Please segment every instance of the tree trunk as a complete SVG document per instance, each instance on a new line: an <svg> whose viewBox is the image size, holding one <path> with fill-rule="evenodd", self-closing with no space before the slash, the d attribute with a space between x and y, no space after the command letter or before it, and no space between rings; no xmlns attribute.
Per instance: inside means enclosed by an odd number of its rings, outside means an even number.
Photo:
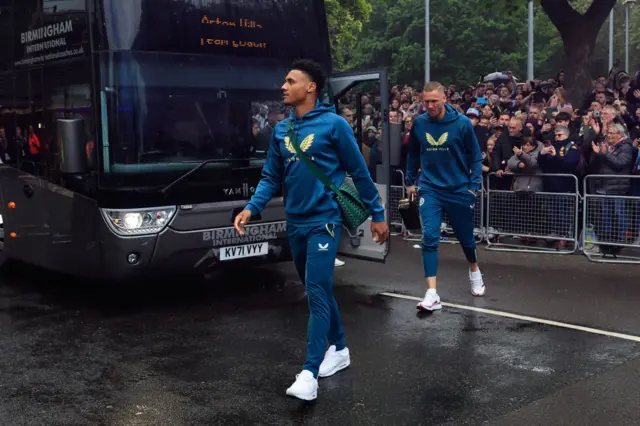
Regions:
<svg viewBox="0 0 640 426"><path fill-rule="evenodd" d="M581 26L575 26L565 32L564 44L565 52L565 88L568 93L568 99L572 104L574 108L582 108L592 89L592 77L590 72L594 47L599 29L593 27Z"/></svg>
<svg viewBox="0 0 640 426"><path fill-rule="evenodd" d="M541 6L561 34L565 50L565 87L568 92L569 100L575 108L581 108L591 89L591 82L590 67L594 48L597 36L609 13L614 7L616 0L593 0L588 10L583 14L578 13L571 5L569 0L541 0Z"/></svg>

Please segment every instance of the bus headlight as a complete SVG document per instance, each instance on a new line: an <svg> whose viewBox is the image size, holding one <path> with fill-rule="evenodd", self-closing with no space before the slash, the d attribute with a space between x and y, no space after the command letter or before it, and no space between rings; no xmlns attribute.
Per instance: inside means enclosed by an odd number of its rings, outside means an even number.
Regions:
<svg viewBox="0 0 640 426"><path fill-rule="evenodd" d="M102 213L106 221L114 232L118 234L127 236L151 234L158 233L166 227L173 217L176 210L176 206L163 207L144 209L102 209Z"/></svg>

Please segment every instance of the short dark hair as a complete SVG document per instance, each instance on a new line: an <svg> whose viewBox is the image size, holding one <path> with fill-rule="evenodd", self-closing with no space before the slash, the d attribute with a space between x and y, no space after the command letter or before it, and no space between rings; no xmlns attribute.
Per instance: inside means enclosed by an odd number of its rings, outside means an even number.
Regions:
<svg viewBox="0 0 640 426"><path fill-rule="evenodd" d="M571 117L572 118L570 114L566 112L559 112L555 117L556 122L559 121L571 121Z"/></svg>
<svg viewBox="0 0 640 426"><path fill-rule="evenodd" d="M321 65L314 61L306 59L300 59L293 62L291 69L299 70L306 74L310 79L310 80L316 84L316 91L319 93L324 89L326 81L326 74L324 70Z"/></svg>

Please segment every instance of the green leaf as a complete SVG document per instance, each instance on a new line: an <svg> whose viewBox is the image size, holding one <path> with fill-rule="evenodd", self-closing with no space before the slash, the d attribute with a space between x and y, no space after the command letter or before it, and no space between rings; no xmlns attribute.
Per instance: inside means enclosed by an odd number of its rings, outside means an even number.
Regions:
<svg viewBox="0 0 640 426"><path fill-rule="evenodd" d="M526 80L528 47L528 0L430 0L430 37L431 77L446 84L455 83L459 86L477 83L482 76L494 71L512 70L521 81ZM352 28L344 31L341 40L348 39L347 48L339 52L340 69L352 69L374 67L388 67L392 83L422 84L424 79L425 0L368 0L372 12L367 20L360 20L363 29ZM576 16L579 20L595 1L599 7L598 13L609 13L601 10L608 0L557 0L544 2L546 10L542 8L540 0L534 0L534 68L536 78L544 79L555 76L563 67L565 59L565 46L558 30L549 17L552 9L561 10L569 5L577 12ZM607 74L607 30L601 32L593 55L591 75ZM616 57L623 57L624 29L624 9L619 5L616 9ZM631 31L631 59L640 58L640 33ZM631 13L631 28L640 28L640 6ZM340 17L343 26L347 26L349 14ZM331 0L326 3L341 3L336 0Z"/></svg>
<svg viewBox="0 0 640 426"><path fill-rule="evenodd" d="M325 6L331 44L334 67L338 70L343 69L350 58L357 41L358 34L362 31L363 23L368 21L372 11L372 6L368 0L325 0Z"/></svg>

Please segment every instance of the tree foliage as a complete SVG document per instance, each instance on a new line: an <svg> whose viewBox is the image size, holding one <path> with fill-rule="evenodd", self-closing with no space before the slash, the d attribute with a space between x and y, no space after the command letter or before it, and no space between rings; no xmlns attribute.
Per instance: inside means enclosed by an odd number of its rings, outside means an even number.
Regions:
<svg viewBox="0 0 640 426"><path fill-rule="evenodd" d="M362 30L364 23L368 21L372 10L369 0L325 0L325 6L333 56L334 66L338 69L344 69L346 65L346 59L350 51L356 46L359 34Z"/></svg>
<svg viewBox="0 0 640 426"><path fill-rule="evenodd" d="M521 80L526 79L527 47L528 0L486 0L482 1L446 0L431 0L431 44L431 77L447 83L472 84L487 73L509 69ZM368 0L371 11L369 19L355 19L362 24L362 31L347 31L338 42L334 42L334 57L337 69L343 70L383 66L389 68L393 83L421 84L424 79L424 53L425 33L424 0ZM539 0L536 0L534 11L534 69L536 78L554 77L564 66L566 56L563 39ZM605 21L597 36L589 72L592 77L608 74L608 26ZM638 70L640 51L640 4L631 10L630 25L630 56L633 68L627 72ZM624 8L620 1L614 11L615 44L614 49L616 58L624 59ZM568 3L578 14L585 14L594 3L609 0L573 0ZM349 30L350 17L345 18L337 8L334 16ZM566 2L559 0L546 3L547 8ZM338 0L329 0L327 4L338 4Z"/></svg>
<svg viewBox="0 0 640 426"><path fill-rule="evenodd" d="M632 74L640 69L640 2L634 7L630 7L629 30L629 51L630 67L626 71ZM608 18L598 36L592 62L593 63L592 72L593 76L600 75L606 75L608 68L609 44L609 21ZM620 59L623 66L625 57L625 8L619 1L614 9L614 59Z"/></svg>
<svg viewBox="0 0 640 426"><path fill-rule="evenodd" d="M431 74L433 79L438 79L446 83L475 83L484 75L493 71L510 69L521 78L526 77L527 47L527 7L517 9L515 13L507 14L500 8L479 8L478 3L461 0L431 0L430 18ZM388 67L393 80L409 83L422 82L424 78L424 54L425 32L424 0L370 0L373 8L370 20L364 27L358 38L358 42L344 62L345 67L350 69L383 66ZM535 44L535 64L537 70L555 75L562 65L562 44L557 31L539 7L536 11Z"/></svg>

